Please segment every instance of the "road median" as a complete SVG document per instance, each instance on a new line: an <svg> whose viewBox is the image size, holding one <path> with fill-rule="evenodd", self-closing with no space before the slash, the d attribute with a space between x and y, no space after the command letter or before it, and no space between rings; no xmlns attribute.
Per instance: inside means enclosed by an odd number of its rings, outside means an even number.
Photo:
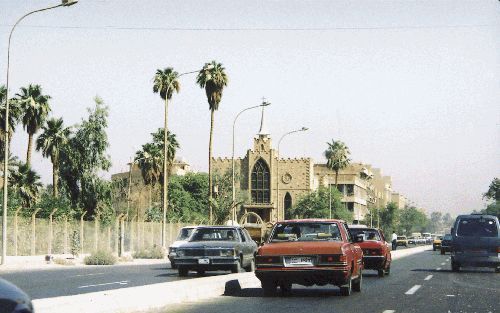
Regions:
<svg viewBox="0 0 500 313"><path fill-rule="evenodd" d="M108 313L113 312L118 313L145 312L151 310L164 308L176 304L189 301L203 300L222 295L235 293L244 288L255 288L260 286L260 281L256 278L254 273L239 273L237 274L219 275L143 286L133 287L61 297L38 299L33 301L37 313L89 312L96 313ZM430 249L428 245L412 248L392 251L392 258L395 260Z"/></svg>

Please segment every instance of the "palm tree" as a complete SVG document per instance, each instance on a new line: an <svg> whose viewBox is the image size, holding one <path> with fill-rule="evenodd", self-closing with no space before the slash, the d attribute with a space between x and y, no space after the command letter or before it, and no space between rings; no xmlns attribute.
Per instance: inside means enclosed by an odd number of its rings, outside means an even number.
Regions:
<svg viewBox="0 0 500 313"><path fill-rule="evenodd" d="M347 157L351 154L348 148L342 141L336 141L332 139L332 143L327 143L328 147L324 154L327 160L327 167L330 169L335 171L335 186L337 189L338 175L339 171L347 167L351 160Z"/></svg>
<svg viewBox="0 0 500 313"><path fill-rule="evenodd" d="M62 118L57 119L53 118L47 121L47 122L43 127L43 131L36 141L36 150L39 151L41 150L44 157L50 157L53 168L53 195L56 199L58 196L58 185L59 163L59 155L63 146L67 144L71 133L70 127L64 127Z"/></svg>
<svg viewBox="0 0 500 313"><path fill-rule="evenodd" d="M32 170L28 164L24 163L20 163L17 168L17 170L12 171L9 178L10 184L15 192L17 192L22 202L24 207L32 207L37 201L42 187L42 183L40 181L40 176L36 172Z"/></svg>
<svg viewBox="0 0 500 313"><path fill-rule="evenodd" d="M170 67L168 67L163 70L158 69L154 77L153 92L155 93L159 93L161 97L165 101L164 130L168 135L168 101L172 98L174 91L178 93L180 89L180 84L178 80L179 74ZM164 175L163 192L163 229L162 246L165 246L166 218L166 213L168 205L168 175ZM164 140L163 144L164 150L163 154L165 159L168 159L168 136L164 136ZM167 173L167 162L163 162L163 171Z"/></svg>
<svg viewBox="0 0 500 313"><path fill-rule="evenodd" d="M50 107L48 102L51 97L47 95L42 95L42 89L40 85L30 85L26 88L22 86L21 93L16 95L20 104L23 126L27 132L29 137L28 140L28 147L27 151L26 164L30 166L32 147L33 135L39 130L44 123L50 111Z"/></svg>
<svg viewBox="0 0 500 313"><path fill-rule="evenodd" d="M221 63L217 63L216 61L214 61L205 64L198 74L197 81L201 88L205 88L207 99L211 113L210 135L209 140L209 163L208 167L209 175L209 198L210 216L209 218L211 223L213 222L212 211L212 173L211 169L214 121L214 114L218 109L221 100L224 87L227 86L228 80L225 70Z"/></svg>
<svg viewBox="0 0 500 313"><path fill-rule="evenodd" d="M177 140L176 135L168 131L167 134L168 134L167 139L168 144L167 161L167 175L170 175L173 163L174 162L177 150L180 146ZM153 143L159 147L161 151L163 157L164 145L164 129L159 128L156 133L151 134L153 138Z"/></svg>
<svg viewBox="0 0 500 313"><path fill-rule="evenodd" d="M6 134L8 133L9 146L19 118L19 109L18 102L13 99L9 100L9 131L7 132L5 130L5 116L6 108L5 110L6 100L6 94L7 94L5 85L0 85L0 155L0 160L3 161L4 157L4 153Z"/></svg>

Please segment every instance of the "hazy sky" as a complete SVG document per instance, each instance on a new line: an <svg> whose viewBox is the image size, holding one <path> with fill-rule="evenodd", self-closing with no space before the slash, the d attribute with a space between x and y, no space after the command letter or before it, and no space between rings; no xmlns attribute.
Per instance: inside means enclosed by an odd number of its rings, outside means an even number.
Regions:
<svg viewBox="0 0 500 313"><path fill-rule="evenodd" d="M156 69L171 66L179 72L191 71L214 59L225 65L230 80L216 116L214 150L215 156L230 156L232 123L235 114L245 107L259 104L263 96L273 104L267 110L267 125L275 144L283 133L304 126L311 128L308 132L286 137L281 146L281 155L289 157L311 156L316 162L325 162L322 153L331 139L340 139L349 146L353 160L371 164L393 178L393 188L429 211L438 210L456 213L485 207L481 197L494 177L500 176L500 1L449 1L185 1L82 0L70 8L60 8L28 17L14 32L11 50L11 94L30 83L40 84L46 94L51 95L52 116L62 117L69 126L87 116L86 108L92 106L95 95L102 97L110 109L109 126L110 154L113 165L110 173L126 170L126 164L141 145L150 139L150 133L163 126L163 100L152 92L152 80ZM169 114L169 129L176 133L181 146L179 153L197 170L207 171L210 116L204 91L195 85L195 75L181 78L182 92L174 97ZM8 32L16 19L29 11L58 3L58 0L0 0L0 85L5 83ZM259 127L259 111L242 114L237 126L236 155L243 157ZM51 179L51 162L35 152L32 164L47 184ZM27 136L19 126L12 142L13 153L25 159Z"/></svg>

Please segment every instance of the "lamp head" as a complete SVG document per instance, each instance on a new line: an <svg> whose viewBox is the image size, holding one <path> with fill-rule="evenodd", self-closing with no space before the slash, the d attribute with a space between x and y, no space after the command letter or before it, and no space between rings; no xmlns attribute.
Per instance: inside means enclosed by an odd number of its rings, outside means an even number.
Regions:
<svg viewBox="0 0 500 313"><path fill-rule="evenodd" d="M303 127L302 126L301 131L306 131L309 129L307 127Z"/></svg>
<svg viewBox="0 0 500 313"><path fill-rule="evenodd" d="M259 105L263 107L271 105L271 103L266 101L263 101L261 105Z"/></svg>
<svg viewBox="0 0 500 313"><path fill-rule="evenodd" d="M79 1L77 0L62 0L62 6L70 6L75 4Z"/></svg>

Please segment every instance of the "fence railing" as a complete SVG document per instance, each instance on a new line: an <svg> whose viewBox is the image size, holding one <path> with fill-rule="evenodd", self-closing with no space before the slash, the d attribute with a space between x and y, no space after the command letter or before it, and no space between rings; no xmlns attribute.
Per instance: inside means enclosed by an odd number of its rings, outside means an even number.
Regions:
<svg viewBox="0 0 500 313"><path fill-rule="evenodd" d="M131 252L151 247L156 245L161 247L162 223L141 221L137 219L118 221L109 225L102 225L98 220L92 221L76 220L63 218L55 220L51 215L46 219L31 217L16 216L8 217L7 242L7 255L14 256L71 253L71 247L75 245L74 240L79 241L80 253L88 253L100 249L110 250L117 253L120 248L120 236L123 236L122 244L123 252ZM180 229L187 224L181 223L168 223L166 229L166 242L168 247L175 240ZM0 216L0 225L2 218ZM0 249L2 244L0 241Z"/></svg>

